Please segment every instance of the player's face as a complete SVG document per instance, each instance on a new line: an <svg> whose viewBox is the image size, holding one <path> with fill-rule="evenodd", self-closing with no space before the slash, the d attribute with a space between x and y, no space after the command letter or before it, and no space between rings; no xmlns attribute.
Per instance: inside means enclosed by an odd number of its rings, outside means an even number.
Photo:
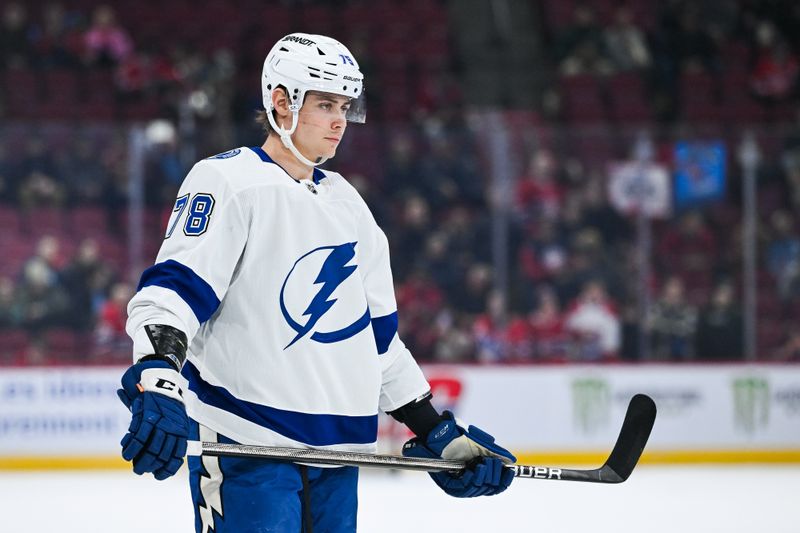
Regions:
<svg viewBox="0 0 800 533"><path fill-rule="evenodd" d="M304 103L299 113L299 123L293 138L296 147L309 159L315 160L321 157L330 158L334 156L344 133L347 124L346 115L350 105L350 98L333 94L311 91L306 95Z"/></svg>

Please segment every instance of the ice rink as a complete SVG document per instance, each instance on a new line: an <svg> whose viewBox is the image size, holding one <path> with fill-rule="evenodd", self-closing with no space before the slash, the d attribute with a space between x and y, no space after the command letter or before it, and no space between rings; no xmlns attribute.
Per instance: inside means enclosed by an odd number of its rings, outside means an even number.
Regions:
<svg viewBox="0 0 800 533"><path fill-rule="evenodd" d="M360 488L359 532L394 533L413 531L501 532L686 533L700 532L751 533L797 533L800 529L800 507L796 504L800 488L800 466L670 467L640 466L626 483L617 486L519 479L505 493L496 497L462 500L447 497L422 473L363 472ZM2 504L2 533L142 533L192 533L193 521L185 475L162 483L120 471L76 473L0 473L0 500Z"/></svg>

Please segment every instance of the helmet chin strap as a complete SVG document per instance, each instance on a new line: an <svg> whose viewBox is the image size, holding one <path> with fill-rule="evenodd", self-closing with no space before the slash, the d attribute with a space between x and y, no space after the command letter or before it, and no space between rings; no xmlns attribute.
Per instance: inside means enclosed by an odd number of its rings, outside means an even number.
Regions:
<svg viewBox="0 0 800 533"><path fill-rule="evenodd" d="M311 167L315 167L327 161L327 158L319 158L317 162L313 162L301 154L299 150L294 145L291 136L295 131L299 122L299 105L293 104L288 107L292 113L292 127L288 130L276 124L272 111L275 107L271 106L267 111L267 117L269 122L272 127L279 135L283 145L302 163Z"/></svg>

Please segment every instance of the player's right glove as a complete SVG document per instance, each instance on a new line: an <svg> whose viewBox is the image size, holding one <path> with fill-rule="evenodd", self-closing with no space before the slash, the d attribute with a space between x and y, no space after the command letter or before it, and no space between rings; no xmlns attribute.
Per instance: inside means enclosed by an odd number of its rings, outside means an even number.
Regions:
<svg viewBox="0 0 800 533"><path fill-rule="evenodd" d="M117 392L120 399L132 413L132 420L127 433L121 441L122 455L125 460L133 462L133 471L139 475L151 471L156 479L162 480L175 474L182 464L186 453L189 430L189 423L182 397L181 382L178 372L166 360L152 359L135 364L126 371L121 380L122 386Z"/></svg>
<svg viewBox="0 0 800 533"><path fill-rule="evenodd" d="M517 460L509 451L495 443L492 436L478 428L471 425L466 429L459 425L451 412L445 410L442 414L442 421L430 431L424 441L417 436L404 444L403 455L407 457L432 458L467 461L469 467L463 471L455 474L447 472L433 472L429 474L436 484L449 495L457 497L470 497L499 494L509 486L514 478L513 470L505 468L503 464L512 464Z"/></svg>

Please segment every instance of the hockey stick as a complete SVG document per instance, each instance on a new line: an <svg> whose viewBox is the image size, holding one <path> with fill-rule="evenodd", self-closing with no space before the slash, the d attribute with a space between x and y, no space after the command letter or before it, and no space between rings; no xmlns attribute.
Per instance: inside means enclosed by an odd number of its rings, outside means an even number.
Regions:
<svg viewBox="0 0 800 533"><path fill-rule="evenodd" d="M616 444L604 465L597 469L582 470L525 465L507 465L516 472L514 477L602 483L621 483L629 477L641 456L655 421L656 405L651 398L643 394L637 394L630 401ZM414 458L353 452L260 446L192 441L189 447L188 455L225 456L274 459L302 463L385 468L424 471L460 471L467 467L466 462L443 460Z"/></svg>

